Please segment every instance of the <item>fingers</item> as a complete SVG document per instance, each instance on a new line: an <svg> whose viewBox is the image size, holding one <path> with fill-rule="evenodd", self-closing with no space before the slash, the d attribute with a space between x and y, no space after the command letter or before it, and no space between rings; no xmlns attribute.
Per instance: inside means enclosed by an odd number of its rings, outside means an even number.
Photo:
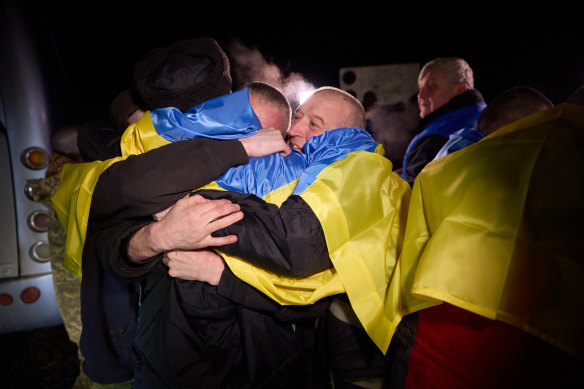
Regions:
<svg viewBox="0 0 584 389"><path fill-rule="evenodd" d="M237 242L237 236L235 235L227 235L229 236L221 237L210 237L208 247L219 247L231 244Z"/></svg>
<svg viewBox="0 0 584 389"><path fill-rule="evenodd" d="M202 196L197 194L193 195L187 194L186 196L179 200L178 200L177 204L180 204L179 203L184 206L196 205L200 205L208 203L210 200L207 199Z"/></svg>
<svg viewBox="0 0 584 389"><path fill-rule="evenodd" d="M202 196L197 194L194 195L190 196L191 195L187 195L186 198L191 198L191 202L194 204L199 204L204 203L209 201L211 201Z"/></svg>
<svg viewBox="0 0 584 389"><path fill-rule="evenodd" d="M208 224L205 232L208 233L207 237L205 240L205 247L217 247L232 244L237 242L237 235L229 235L221 237L213 237L212 233L231 225L236 222L243 218L243 212L239 211L216 220Z"/></svg>
<svg viewBox="0 0 584 389"><path fill-rule="evenodd" d="M243 218L243 214L240 210L240 206L226 199L212 200L205 199L200 196L196 195L191 197L179 200L171 210L160 221L153 223L149 235L149 240L157 252L173 250L188 250L234 243L238 239L234 236L215 238L211 234L236 222Z"/></svg>
<svg viewBox="0 0 584 389"><path fill-rule="evenodd" d="M193 217L199 218L203 220L205 224L212 222L212 221L226 216L240 210L240 206L226 199L209 200L199 195L195 195L185 200L179 200L182 202L181 207L186 208L182 211Z"/></svg>
<svg viewBox="0 0 584 389"><path fill-rule="evenodd" d="M281 131L271 128L267 128L265 129L261 129L254 135L244 138L238 139L242 144L249 157L260 157L275 153L281 153L284 155L288 155L290 151L288 146L284 140Z"/></svg>
<svg viewBox="0 0 584 389"><path fill-rule="evenodd" d="M174 250L167 253L165 263L169 267L168 274L172 277L179 278L184 280L199 281L207 282L213 285L218 285L220 279L224 269L225 265L221 257L209 250L198 250L178 251Z"/></svg>
<svg viewBox="0 0 584 389"><path fill-rule="evenodd" d="M242 219L244 215L242 211L237 211L232 213L231 213L224 216L216 219L209 223L210 233L214 232L221 229L231 225L236 222Z"/></svg>
<svg viewBox="0 0 584 389"><path fill-rule="evenodd" d="M291 151L290 147L286 144L284 144L284 150L283 150L279 153L284 156L288 156L291 152Z"/></svg>

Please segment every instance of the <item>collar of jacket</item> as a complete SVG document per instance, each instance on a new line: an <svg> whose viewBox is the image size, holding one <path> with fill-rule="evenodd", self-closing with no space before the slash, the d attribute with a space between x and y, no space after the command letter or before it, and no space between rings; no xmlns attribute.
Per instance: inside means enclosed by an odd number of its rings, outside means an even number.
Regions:
<svg viewBox="0 0 584 389"><path fill-rule="evenodd" d="M433 112L429 114L421 120L419 125L420 131L424 128L431 122L437 118L445 114L467 106L472 105L478 103L484 102L483 96L479 91L475 89L471 89L466 91L461 94L454 97L446 104Z"/></svg>

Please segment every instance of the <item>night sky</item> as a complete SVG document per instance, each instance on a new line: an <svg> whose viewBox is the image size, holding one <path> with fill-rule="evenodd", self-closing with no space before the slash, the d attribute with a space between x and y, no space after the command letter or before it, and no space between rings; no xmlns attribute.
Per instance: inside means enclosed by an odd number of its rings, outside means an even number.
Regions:
<svg viewBox="0 0 584 389"><path fill-rule="evenodd" d="M118 9L108 3L83 3L65 13L62 8L48 4L34 10L35 23L46 35L45 50L57 61L51 71L62 74L61 91L74 96L76 115L70 120L82 120L101 115L107 110L112 99L131 82L134 64L152 48L169 46L175 41L202 36L214 36L227 53L236 41L249 50L257 50L265 62L278 68L284 77L293 74L299 75L314 86L330 85L339 86L339 69L346 67L381 65L417 62L421 64L437 56L457 56L466 59L474 69L476 86L488 101L507 88L526 84L536 87L555 103L562 102L571 92L584 83L584 27L563 20L558 24L551 13L545 23L535 20L533 15L520 21L511 17L490 19L484 25L465 20L449 28L435 20L433 24L424 24L415 13L395 14L384 18L385 25L377 28L371 20L355 15L353 20L345 18L329 20L326 24L319 22L319 16L302 9L291 9L286 17L260 17L257 13L252 20L234 10L228 17L195 7L181 8L166 2L155 8Z"/></svg>

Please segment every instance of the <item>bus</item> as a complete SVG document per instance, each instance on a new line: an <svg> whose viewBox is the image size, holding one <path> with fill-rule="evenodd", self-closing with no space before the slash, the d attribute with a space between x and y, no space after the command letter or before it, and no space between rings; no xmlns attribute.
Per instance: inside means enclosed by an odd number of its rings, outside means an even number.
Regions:
<svg viewBox="0 0 584 389"><path fill-rule="evenodd" d="M22 331L63 324L56 301L49 257L48 232L48 210L41 204L32 199L27 180L44 177L51 151L52 116L47 91L46 75L38 57L38 51L27 21L11 1L2 1L0 16L0 215L2 219L0 226L0 333Z"/></svg>

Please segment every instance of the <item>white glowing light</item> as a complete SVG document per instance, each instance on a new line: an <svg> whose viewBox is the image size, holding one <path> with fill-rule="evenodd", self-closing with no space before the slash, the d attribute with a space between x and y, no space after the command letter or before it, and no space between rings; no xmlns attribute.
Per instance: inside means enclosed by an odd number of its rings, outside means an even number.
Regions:
<svg viewBox="0 0 584 389"><path fill-rule="evenodd" d="M310 91L305 91L299 92L298 97L299 102L300 106L308 97L310 97L314 91L315 90L308 90Z"/></svg>

